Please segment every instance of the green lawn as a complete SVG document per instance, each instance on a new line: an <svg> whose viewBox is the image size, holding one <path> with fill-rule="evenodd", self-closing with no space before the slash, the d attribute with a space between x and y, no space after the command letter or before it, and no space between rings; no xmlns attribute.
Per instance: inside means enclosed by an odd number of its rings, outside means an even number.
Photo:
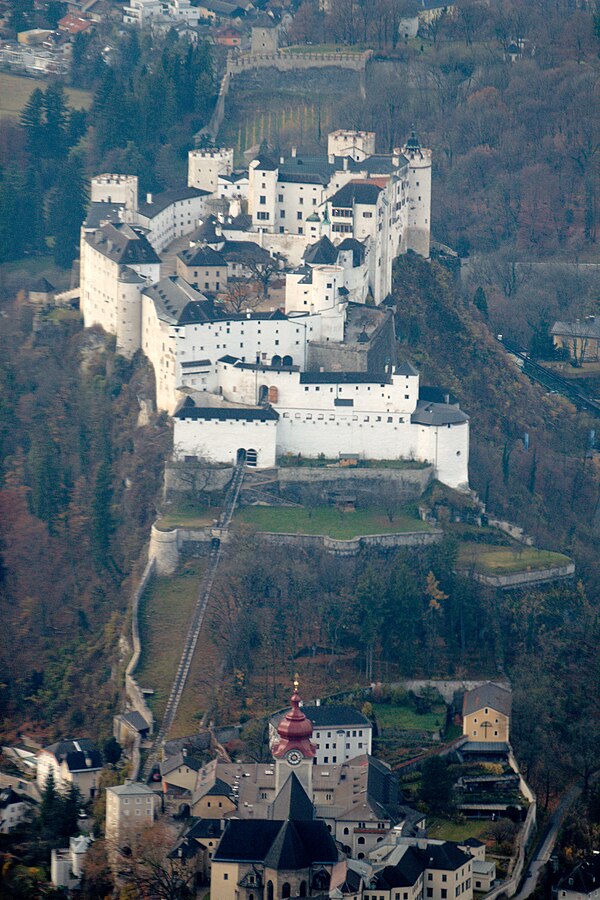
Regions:
<svg viewBox="0 0 600 900"><path fill-rule="evenodd" d="M173 528L179 526L187 528L198 528L213 525L214 521L218 520L221 510L217 506L205 509L173 509L160 516L156 524L159 529Z"/></svg>
<svg viewBox="0 0 600 900"><path fill-rule="evenodd" d="M369 507L348 512L341 512L331 507L318 507L311 512L304 508L256 507L243 508L235 517L236 522L250 526L257 531L319 535L325 535L339 539L350 539L363 535L420 531L432 531L431 526L417 518L411 508L399 511L392 523L383 512L375 508Z"/></svg>
<svg viewBox="0 0 600 900"><path fill-rule="evenodd" d="M526 571L534 571L554 566L563 566L572 561L566 555L516 544L509 547L500 547L470 543L461 544L459 555L459 564L461 568L472 568L481 574L496 575L508 574Z"/></svg>
<svg viewBox="0 0 600 900"><path fill-rule="evenodd" d="M366 48L361 48L337 45L335 44L303 44L284 48L285 53L301 54L322 53L331 53L358 54L362 54Z"/></svg>
<svg viewBox="0 0 600 900"><path fill-rule="evenodd" d="M390 728L409 731L422 731L437 732L443 727L446 715L446 707L441 704L435 707L431 713L419 714L412 707L389 704L372 703L373 711L380 729Z"/></svg>
<svg viewBox="0 0 600 900"><path fill-rule="evenodd" d="M154 689L155 694L149 698L149 703L158 721L162 717L173 679L176 672L204 568L206 564L203 560L194 559L187 562L176 575L168 577L157 577L153 578L140 603L139 619L142 650L140 662L134 675L141 688Z"/></svg>
<svg viewBox="0 0 600 900"><path fill-rule="evenodd" d="M5 117L16 118L32 93L37 87L44 91L48 84L44 79L32 78L4 73L0 73L0 118ZM92 101L92 96L91 92L68 87L65 89L69 104L75 108L89 108Z"/></svg>
<svg viewBox="0 0 600 900"><path fill-rule="evenodd" d="M439 840L462 841L470 837L478 838L483 841L483 837L490 828L490 822L485 820L473 820L457 823L451 820L441 819L433 819L428 830L428 837Z"/></svg>

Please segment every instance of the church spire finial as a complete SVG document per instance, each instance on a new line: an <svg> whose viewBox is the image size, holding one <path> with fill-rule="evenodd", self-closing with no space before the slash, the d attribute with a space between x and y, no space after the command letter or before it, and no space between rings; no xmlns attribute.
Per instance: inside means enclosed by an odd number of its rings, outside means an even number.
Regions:
<svg viewBox="0 0 600 900"><path fill-rule="evenodd" d="M299 688L299 676L297 672L294 677L293 685L294 687L294 692L297 693Z"/></svg>

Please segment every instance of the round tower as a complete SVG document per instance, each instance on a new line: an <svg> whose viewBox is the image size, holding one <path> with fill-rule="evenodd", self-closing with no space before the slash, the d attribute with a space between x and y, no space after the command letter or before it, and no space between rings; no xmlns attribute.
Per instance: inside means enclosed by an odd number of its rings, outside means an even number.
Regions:
<svg viewBox="0 0 600 900"><path fill-rule="evenodd" d="M432 154L431 149L423 148L413 127L410 136L401 150L408 162L408 208L406 250L410 249L428 259L430 251L431 176Z"/></svg>
<svg viewBox="0 0 600 900"><path fill-rule="evenodd" d="M274 747L273 754L276 764L276 792L280 789L293 770L306 790L310 798L312 798L312 767L316 757L316 748L311 739L313 731L313 724L305 715L300 707L301 699L298 691L299 683L297 675L294 681L294 690L290 699L291 709L282 719L277 729L279 740Z"/></svg>

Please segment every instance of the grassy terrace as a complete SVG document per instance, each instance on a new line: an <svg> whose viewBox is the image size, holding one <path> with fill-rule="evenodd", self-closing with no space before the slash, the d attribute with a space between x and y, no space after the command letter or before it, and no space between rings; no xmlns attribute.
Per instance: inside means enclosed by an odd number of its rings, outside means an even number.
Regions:
<svg viewBox="0 0 600 900"><path fill-rule="evenodd" d="M432 821L428 830L428 837L438 840L463 841L470 837L476 838L484 841L486 833L490 830L490 822L486 820L472 820L461 822L457 822L447 819L439 819L437 818Z"/></svg>
<svg viewBox="0 0 600 900"><path fill-rule="evenodd" d="M399 510L392 523L378 508L368 507L347 512L341 512L331 507L318 507L311 511L304 508L278 508L257 506L245 508L239 511L234 522L246 525L257 531L281 533L324 535L339 539L349 539L364 535L423 531L432 531L431 526L418 518L413 509L409 507Z"/></svg>
<svg viewBox="0 0 600 900"><path fill-rule="evenodd" d="M43 79L33 78L4 73L0 73L0 118L7 117L16 118L34 90L38 88L44 91L48 83ZM90 108L92 97L90 92L69 87L65 89L69 105L75 108Z"/></svg>
<svg viewBox="0 0 600 900"><path fill-rule="evenodd" d="M218 519L221 511L219 506L208 508L186 508L170 509L159 517L156 524L159 529L167 529L176 527L191 528L199 528L213 525L214 521Z"/></svg>
<svg viewBox="0 0 600 900"><path fill-rule="evenodd" d="M431 732L435 733L444 725L446 714L446 707L442 704L433 708L431 712L419 713L409 706L378 703L373 703L372 708L380 729L393 729L409 731Z"/></svg>
<svg viewBox="0 0 600 900"><path fill-rule="evenodd" d="M508 547L501 547L470 543L465 543L460 547L459 556L459 566L464 569L473 569L477 572L484 575L498 575L509 574L526 571L535 571L556 566L563 566L572 561L563 554L534 548L516 544Z"/></svg>

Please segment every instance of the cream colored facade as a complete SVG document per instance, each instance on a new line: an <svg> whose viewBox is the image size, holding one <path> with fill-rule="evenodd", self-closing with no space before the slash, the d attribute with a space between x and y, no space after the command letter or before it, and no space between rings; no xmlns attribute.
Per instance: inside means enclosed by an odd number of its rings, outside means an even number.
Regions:
<svg viewBox="0 0 600 900"><path fill-rule="evenodd" d="M151 827L154 821L158 806L158 796L150 788L138 783L125 783L127 784L106 788L106 808L105 833L107 844L111 850L121 847L127 842L147 828Z"/></svg>
<svg viewBox="0 0 600 900"><path fill-rule="evenodd" d="M491 707L484 707L463 717L463 734L478 742L509 742L509 717Z"/></svg>

